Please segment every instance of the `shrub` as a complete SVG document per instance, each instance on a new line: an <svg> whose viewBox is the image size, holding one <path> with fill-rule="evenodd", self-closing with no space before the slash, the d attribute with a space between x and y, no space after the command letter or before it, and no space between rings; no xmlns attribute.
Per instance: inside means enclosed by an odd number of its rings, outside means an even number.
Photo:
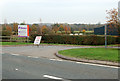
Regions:
<svg viewBox="0 0 120 81"><path fill-rule="evenodd" d="M11 36L12 34L12 32L5 30L2 31L2 36Z"/></svg>
<svg viewBox="0 0 120 81"><path fill-rule="evenodd" d="M104 36L95 36L97 35L89 36L77 36L63 35L43 35L31 34L30 37L31 42L33 42L36 36L42 36L42 41L40 42L45 43L51 43L64 44L68 44L83 45L104 45L105 44L105 40ZM116 44L120 42L118 39L120 39L118 37L114 37L108 36L107 39L107 43L110 44Z"/></svg>

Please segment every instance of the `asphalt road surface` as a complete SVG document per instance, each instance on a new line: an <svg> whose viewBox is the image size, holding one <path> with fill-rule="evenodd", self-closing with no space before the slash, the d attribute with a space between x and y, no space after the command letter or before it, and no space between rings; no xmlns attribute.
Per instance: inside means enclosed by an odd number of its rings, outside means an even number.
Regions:
<svg viewBox="0 0 120 81"><path fill-rule="evenodd" d="M60 58L58 58L53 54L59 51L60 50L68 49L75 48L83 48L81 47L76 47L68 46L70 47L66 46L38 46L40 47L34 46L18 46L14 47L4 47L2 48L2 52L5 53L18 54L28 56L36 56L44 58L51 58L56 59L54 58L58 59Z"/></svg>
<svg viewBox="0 0 120 81"><path fill-rule="evenodd" d="M56 79L61 80L78 79L118 79L118 68L116 67L110 66L112 67L107 66L97 65L87 64L86 62L86 64L78 62L67 61L58 59L54 59L38 57L32 56L27 56L19 54L9 54L6 53L2 54L2 78L5 79Z"/></svg>

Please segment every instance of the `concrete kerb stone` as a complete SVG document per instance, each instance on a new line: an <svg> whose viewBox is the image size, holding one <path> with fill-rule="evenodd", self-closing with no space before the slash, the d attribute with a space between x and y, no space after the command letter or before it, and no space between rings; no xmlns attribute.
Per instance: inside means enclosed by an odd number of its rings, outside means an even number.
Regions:
<svg viewBox="0 0 120 81"><path fill-rule="evenodd" d="M62 59L67 60L81 62L88 63L99 64L104 65L113 66L120 67L120 64L119 63L106 61L95 60L81 59L76 58L72 57L74 58L70 57L69 57L61 55L57 52L56 54L55 52L55 56L56 56Z"/></svg>

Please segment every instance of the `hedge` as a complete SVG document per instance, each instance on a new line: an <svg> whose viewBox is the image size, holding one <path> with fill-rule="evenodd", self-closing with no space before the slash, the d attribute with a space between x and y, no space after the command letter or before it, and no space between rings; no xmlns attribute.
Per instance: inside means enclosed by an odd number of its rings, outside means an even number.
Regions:
<svg viewBox="0 0 120 81"><path fill-rule="evenodd" d="M68 44L83 45L104 45L105 44L105 40L104 36L95 36L97 35L89 36L77 36L63 35L41 35L33 34L29 36L31 37L30 38L31 42L34 42L35 37L38 36L42 36L42 41L40 42L45 43L51 43L64 44ZM107 41L108 45L111 44L119 44L120 42L120 38L118 37L107 36Z"/></svg>

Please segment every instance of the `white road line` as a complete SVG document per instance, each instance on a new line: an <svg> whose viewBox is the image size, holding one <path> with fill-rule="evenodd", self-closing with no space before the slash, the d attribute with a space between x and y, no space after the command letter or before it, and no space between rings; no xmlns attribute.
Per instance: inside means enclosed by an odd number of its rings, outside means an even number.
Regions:
<svg viewBox="0 0 120 81"><path fill-rule="evenodd" d="M31 57L34 58L40 58L38 57Z"/></svg>
<svg viewBox="0 0 120 81"><path fill-rule="evenodd" d="M43 75L43 77L44 77L52 79L62 80L63 79L58 77L47 75Z"/></svg>
<svg viewBox="0 0 120 81"><path fill-rule="evenodd" d="M19 69L15 68L16 71Z"/></svg>
<svg viewBox="0 0 120 81"><path fill-rule="evenodd" d="M19 56L19 54L10 54L12 55Z"/></svg>
<svg viewBox="0 0 120 81"><path fill-rule="evenodd" d="M58 60L56 61L64 61L62 60L56 59Z"/></svg>
<svg viewBox="0 0 120 81"><path fill-rule="evenodd" d="M33 57L31 56L26 56L29 57Z"/></svg>
<svg viewBox="0 0 120 81"><path fill-rule="evenodd" d="M111 66L103 65L95 64L87 63L77 62L75 63L82 64L91 65L98 66L107 67L116 68L120 68L118 67Z"/></svg>
<svg viewBox="0 0 120 81"><path fill-rule="evenodd" d="M52 60L57 60L55 59L49 59Z"/></svg>
<svg viewBox="0 0 120 81"><path fill-rule="evenodd" d="M64 60L56 59L51 59L49 60L56 61L62 61Z"/></svg>
<svg viewBox="0 0 120 81"><path fill-rule="evenodd" d="M28 56L26 57L34 58L38 58L40 57Z"/></svg>

